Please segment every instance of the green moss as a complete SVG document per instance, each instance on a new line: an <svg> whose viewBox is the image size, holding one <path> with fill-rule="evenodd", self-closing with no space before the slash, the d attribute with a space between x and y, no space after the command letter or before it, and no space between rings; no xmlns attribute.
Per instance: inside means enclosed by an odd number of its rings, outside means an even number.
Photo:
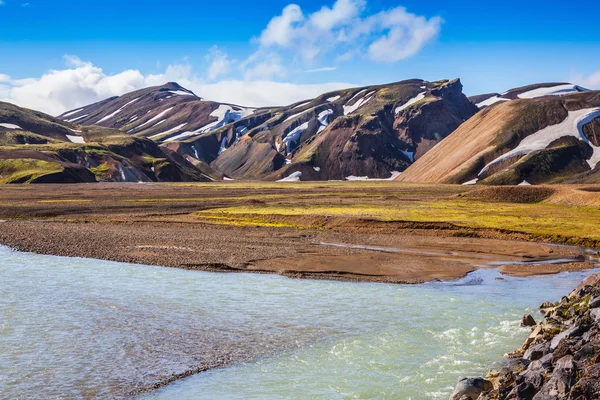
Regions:
<svg viewBox="0 0 600 400"><path fill-rule="evenodd" d="M24 159L8 159L0 160L0 183L28 183L42 176L55 173L61 172L65 169L58 163L45 161L36 159Z"/></svg>

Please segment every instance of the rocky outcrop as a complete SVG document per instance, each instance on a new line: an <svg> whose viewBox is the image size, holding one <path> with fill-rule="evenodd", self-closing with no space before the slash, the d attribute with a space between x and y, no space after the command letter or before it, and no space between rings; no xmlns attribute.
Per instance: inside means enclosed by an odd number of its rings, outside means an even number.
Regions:
<svg viewBox="0 0 600 400"><path fill-rule="evenodd" d="M557 303L544 303L540 309L545 318L533 327L531 333L521 348L507 355L511 359L504 368L490 371L484 379L492 383L493 387L481 391L476 400L504 399L543 400L596 400L600 398L600 275L596 274L586 279L577 289ZM465 381L460 381L456 390L465 388ZM452 400L459 399L453 394Z"/></svg>

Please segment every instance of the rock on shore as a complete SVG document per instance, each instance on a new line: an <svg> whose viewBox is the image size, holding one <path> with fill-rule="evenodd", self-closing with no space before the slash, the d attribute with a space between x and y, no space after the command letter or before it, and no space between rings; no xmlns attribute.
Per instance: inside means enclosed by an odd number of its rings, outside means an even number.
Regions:
<svg viewBox="0 0 600 400"><path fill-rule="evenodd" d="M577 289L557 303L544 303L541 308L544 319L532 327L532 331L521 348L505 356L511 360L501 370L491 370L485 378L461 379L450 400L482 400L499 399L532 400L600 400L600 274L595 274L586 279Z"/></svg>

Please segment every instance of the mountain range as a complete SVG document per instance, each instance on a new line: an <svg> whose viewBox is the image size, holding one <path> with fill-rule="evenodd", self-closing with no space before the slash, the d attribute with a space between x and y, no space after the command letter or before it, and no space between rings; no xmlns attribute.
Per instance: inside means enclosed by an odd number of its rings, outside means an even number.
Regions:
<svg viewBox="0 0 600 400"><path fill-rule="evenodd" d="M476 184L522 184L595 182L600 180L597 164L600 159L600 93L566 83L546 83L466 98L459 79L432 82L415 79L390 84L339 90L287 106L255 108L206 100L175 83L143 89L101 101L54 117L6 103L0 103L0 182L17 183L123 181L147 182L158 181L268 180L274 181L392 179L412 182Z"/></svg>

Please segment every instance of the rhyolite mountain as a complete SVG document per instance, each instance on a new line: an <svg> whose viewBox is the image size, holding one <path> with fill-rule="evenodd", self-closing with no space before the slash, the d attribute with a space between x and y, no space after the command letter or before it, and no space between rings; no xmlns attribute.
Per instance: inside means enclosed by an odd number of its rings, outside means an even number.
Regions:
<svg viewBox="0 0 600 400"><path fill-rule="evenodd" d="M199 167L177 154L161 148L153 141L128 135L119 130L97 126L81 126L52 117L43 113L0 102L0 183L65 183L111 181L149 182L156 181L208 181L222 178L222 175L206 166Z"/></svg>
<svg viewBox="0 0 600 400"><path fill-rule="evenodd" d="M278 180L284 178L308 180L337 180L355 177L389 178L404 170L479 110L462 92L462 86L459 80L431 82L416 79L390 84L334 91L313 99L282 107L251 108L205 100L175 83L143 89L65 113L58 118L74 123L119 129L135 137L148 138L160 144L161 148L179 154L190 162L206 165L230 178Z"/></svg>
<svg viewBox="0 0 600 400"><path fill-rule="evenodd" d="M600 92L587 90L576 85L564 84L543 84L513 90L509 100L490 101L485 105L478 103L482 110L413 164L397 179L401 181L427 183L491 184L502 185L557 183L600 183ZM494 99L493 95L486 99L478 98L474 101ZM502 98L509 98L505 93Z"/></svg>

